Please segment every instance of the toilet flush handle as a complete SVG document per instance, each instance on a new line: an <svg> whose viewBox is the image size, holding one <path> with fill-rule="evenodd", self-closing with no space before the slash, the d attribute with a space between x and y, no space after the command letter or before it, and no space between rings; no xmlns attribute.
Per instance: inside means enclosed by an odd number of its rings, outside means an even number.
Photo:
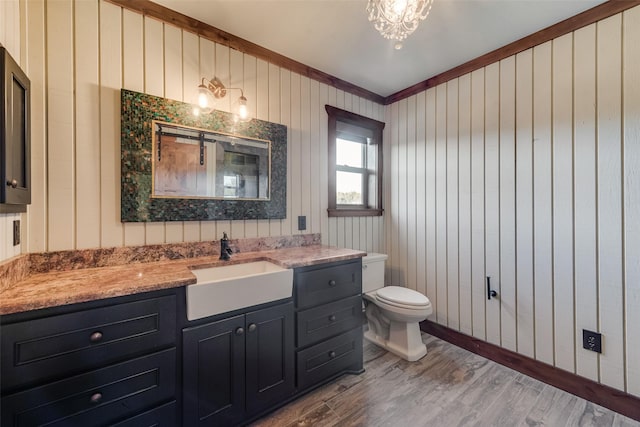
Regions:
<svg viewBox="0 0 640 427"><path fill-rule="evenodd" d="M490 281L490 277L488 275L486 278L487 290L487 294L488 300L491 300L492 297L497 297L497 295L498 295L496 291L491 289Z"/></svg>

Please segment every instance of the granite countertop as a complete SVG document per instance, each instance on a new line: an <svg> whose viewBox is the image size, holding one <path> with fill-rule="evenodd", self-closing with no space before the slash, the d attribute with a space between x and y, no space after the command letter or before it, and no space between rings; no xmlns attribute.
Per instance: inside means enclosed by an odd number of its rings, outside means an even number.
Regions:
<svg viewBox="0 0 640 427"><path fill-rule="evenodd" d="M265 260L286 268L293 268L352 259L364 256L366 252L318 245L249 252L233 254L231 261L220 261L217 256L210 256L142 263L39 273L31 275L0 292L0 315L4 315L69 304L184 286L196 283L196 278L191 272L191 268L201 268Z"/></svg>

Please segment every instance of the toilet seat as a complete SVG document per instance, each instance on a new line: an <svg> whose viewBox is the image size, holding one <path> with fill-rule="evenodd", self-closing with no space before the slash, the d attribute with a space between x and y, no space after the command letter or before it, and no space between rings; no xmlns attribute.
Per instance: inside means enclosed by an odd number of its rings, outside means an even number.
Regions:
<svg viewBox="0 0 640 427"><path fill-rule="evenodd" d="M378 290L375 295L376 299L382 303L399 308L413 310L422 310L426 308L430 308L431 304L428 298L422 294L411 289L397 286L387 286Z"/></svg>

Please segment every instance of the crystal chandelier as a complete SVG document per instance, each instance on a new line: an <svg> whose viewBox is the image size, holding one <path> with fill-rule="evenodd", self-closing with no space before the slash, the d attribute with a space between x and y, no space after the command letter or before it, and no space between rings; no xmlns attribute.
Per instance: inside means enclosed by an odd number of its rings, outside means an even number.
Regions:
<svg viewBox="0 0 640 427"><path fill-rule="evenodd" d="M420 22L426 18L433 4L433 0L368 0L367 9L369 21L373 22L375 27L381 34L384 38L397 41L394 46L397 49L401 49L403 41L416 30Z"/></svg>

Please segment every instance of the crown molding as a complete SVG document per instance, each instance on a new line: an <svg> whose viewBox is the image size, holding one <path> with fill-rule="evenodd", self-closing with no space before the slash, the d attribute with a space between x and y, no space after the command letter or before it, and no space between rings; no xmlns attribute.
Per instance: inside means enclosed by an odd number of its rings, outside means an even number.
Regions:
<svg viewBox="0 0 640 427"><path fill-rule="evenodd" d="M533 47L572 32L578 29L614 15L636 6L640 5L640 0L611 0L541 30L460 65L395 93L385 98L384 105L388 105L396 102L479 69Z"/></svg>
<svg viewBox="0 0 640 427"><path fill-rule="evenodd" d="M352 94L380 104L384 104L385 98L380 95L343 80L272 51L250 41L246 40L190 17L160 5L149 0L105 0L111 3L124 8L175 26L198 35L219 44L224 45L243 53L251 55L275 65Z"/></svg>
<svg viewBox="0 0 640 427"><path fill-rule="evenodd" d="M528 49L564 35L591 24L640 5L640 0L610 0L495 50L385 97L267 49L259 45L177 12L148 0L105 0L111 3L173 25L214 42L251 55L275 65L368 100L384 105L391 104L494 63Z"/></svg>

